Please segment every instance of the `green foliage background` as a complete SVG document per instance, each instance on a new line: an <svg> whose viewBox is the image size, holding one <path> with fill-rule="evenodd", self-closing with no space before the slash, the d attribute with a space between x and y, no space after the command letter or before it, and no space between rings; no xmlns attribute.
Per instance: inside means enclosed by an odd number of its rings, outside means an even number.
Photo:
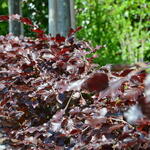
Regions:
<svg viewBox="0 0 150 150"><path fill-rule="evenodd" d="M33 22L33 23L37 25L47 33L48 33L48 0L27 0L23 2L22 3L22 9L23 13L22 11L24 17L30 18ZM25 28L25 36L33 36L33 33L31 32L29 32L29 27L27 26L23 27Z"/></svg>
<svg viewBox="0 0 150 150"><path fill-rule="evenodd" d="M0 15L7 15L8 13L8 9L7 0L0 0ZM6 35L8 32L8 22L0 22L0 35Z"/></svg>
<svg viewBox="0 0 150 150"><path fill-rule="evenodd" d="M22 9L22 13L23 17L26 17L31 19L35 25L37 25L47 33L48 33L48 0L22 0L21 5ZM0 15L8 15L8 0L0 0ZM4 35L8 34L8 22L0 22L0 35ZM24 26L24 35L27 36L32 36L35 34L31 32L30 33L30 28L28 26Z"/></svg>
<svg viewBox="0 0 150 150"><path fill-rule="evenodd" d="M77 38L83 40L89 41L93 46L100 45L105 45L105 48L101 49L98 53L100 57L98 57L95 61L102 65L110 63L134 63L140 61L150 61L150 0L74 0L75 2L76 22L76 26L83 26L83 29L77 33ZM37 25L48 33L48 0L23 0L22 3L23 16L31 19ZM7 0L0 0L0 15L8 15L8 9ZM8 22L0 22L0 34L4 35L8 33ZM25 30L25 36L33 36L33 32L29 32L28 26L24 26Z"/></svg>
<svg viewBox="0 0 150 150"><path fill-rule="evenodd" d="M94 45L106 45L106 48L99 51L100 57L95 61L101 64L112 63L133 63L138 61L149 60L150 58L150 54L148 54L150 51L150 1L146 0L91 0L76 0L76 6L75 4L76 14L76 18L77 26L84 26L83 30L78 33L77 36L80 39L84 39L91 42Z"/></svg>

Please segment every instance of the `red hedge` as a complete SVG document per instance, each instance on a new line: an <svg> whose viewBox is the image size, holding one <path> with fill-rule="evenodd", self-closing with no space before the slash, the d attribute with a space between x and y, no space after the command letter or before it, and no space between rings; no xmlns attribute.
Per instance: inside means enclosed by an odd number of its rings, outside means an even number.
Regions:
<svg viewBox="0 0 150 150"><path fill-rule="evenodd" d="M125 149L129 148L134 149L146 149L150 148L149 133L149 128L150 122L144 117L141 121L131 124L124 119L124 114L131 105L138 104L144 109L150 106L146 107L143 82L146 76L146 72L140 70L128 69L117 72L112 72L109 66L105 66L97 69L92 62L93 58L87 58L86 55L93 53L97 50L92 48L85 42L75 40L73 34L78 30L71 30L67 39L58 35L55 37L50 37L46 35L39 29L33 30L41 36L33 40L32 38L19 38L12 35L0 36L0 119L0 123L7 135L8 142L12 149L34 149L38 150L61 149L72 149L76 150L83 149L91 150L102 149ZM29 25L33 26L32 22L26 18L20 18L21 21ZM2 15L0 20L7 20L10 18ZM145 114L149 114L148 110Z"/></svg>

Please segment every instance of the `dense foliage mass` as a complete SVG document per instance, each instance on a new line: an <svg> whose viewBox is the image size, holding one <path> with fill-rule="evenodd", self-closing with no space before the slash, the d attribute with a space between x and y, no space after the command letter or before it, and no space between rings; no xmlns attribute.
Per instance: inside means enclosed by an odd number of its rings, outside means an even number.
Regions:
<svg viewBox="0 0 150 150"><path fill-rule="evenodd" d="M55 37L48 37L39 29L34 27L29 19L16 16L10 16L12 19L16 19L35 28L31 30L38 34L38 38L34 39L30 38L19 38L12 35L0 36L0 124L6 134L5 143L9 145L8 149L17 150L32 150L30 149L39 150L64 150L75 150L84 149L88 150L129 149L134 149L141 150L150 148L150 135L149 130L150 122L149 103L145 101L144 87L145 89L144 81L147 75L143 68L139 69L131 68L126 69L119 72L112 72L111 66L107 65L100 68L93 64L92 61L95 56L85 57L94 53L97 49L91 48L88 43L81 41L76 41L73 34L81 28L71 30L67 38L62 37L58 35ZM130 106L137 107L136 114L131 110L127 112ZM1 16L0 20L9 20L8 16ZM139 108L140 108L148 118L144 117Z"/></svg>

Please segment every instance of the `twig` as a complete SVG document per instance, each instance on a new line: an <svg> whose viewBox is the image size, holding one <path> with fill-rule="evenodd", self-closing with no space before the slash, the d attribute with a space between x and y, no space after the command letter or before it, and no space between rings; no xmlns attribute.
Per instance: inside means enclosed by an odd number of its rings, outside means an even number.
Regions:
<svg viewBox="0 0 150 150"><path fill-rule="evenodd" d="M64 109L65 112L69 106L70 103L73 95L74 93L73 91Z"/></svg>
<svg viewBox="0 0 150 150"><path fill-rule="evenodd" d="M124 120L116 118L109 118L109 119L120 122L127 124L130 128L134 129L134 126L133 126Z"/></svg>

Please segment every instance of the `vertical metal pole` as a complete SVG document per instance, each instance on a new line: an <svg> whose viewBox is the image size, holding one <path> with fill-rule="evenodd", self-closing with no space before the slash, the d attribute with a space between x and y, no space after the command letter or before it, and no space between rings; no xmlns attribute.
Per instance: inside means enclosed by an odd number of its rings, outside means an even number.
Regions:
<svg viewBox="0 0 150 150"><path fill-rule="evenodd" d="M66 36L71 27L71 17L70 4L70 0L49 0L49 33L53 36L55 36L57 34L61 34L62 36Z"/></svg>
<svg viewBox="0 0 150 150"><path fill-rule="evenodd" d="M57 8L56 5L57 7L56 3L57 5L56 0L49 0L49 5L48 3L49 7L49 21L48 19L49 23L48 21L49 27L49 35L50 33L53 37L54 36L56 35L57 27L57 23L56 25L57 21L56 22L57 14L57 10L56 12Z"/></svg>
<svg viewBox="0 0 150 150"><path fill-rule="evenodd" d="M23 35L23 27L22 23L19 22L14 20L9 20L9 33L13 33L15 36ZM21 0L8 0L9 8L9 15L13 15L17 14L22 15L21 6Z"/></svg>
<svg viewBox="0 0 150 150"><path fill-rule="evenodd" d="M70 7L71 21L71 28L73 28L74 30L75 26L75 17L74 4L74 0L70 0Z"/></svg>

